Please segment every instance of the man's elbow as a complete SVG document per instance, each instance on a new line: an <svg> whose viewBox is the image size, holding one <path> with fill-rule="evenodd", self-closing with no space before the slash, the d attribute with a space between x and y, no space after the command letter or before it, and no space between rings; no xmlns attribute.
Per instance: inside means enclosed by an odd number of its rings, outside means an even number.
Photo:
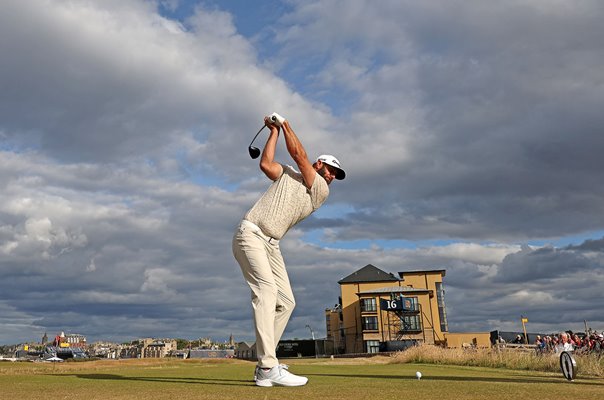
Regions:
<svg viewBox="0 0 604 400"><path fill-rule="evenodd" d="M275 180L280 176L282 169L281 165L279 163L271 162L262 162L261 160L260 164L260 168L263 173L272 180Z"/></svg>
<svg viewBox="0 0 604 400"><path fill-rule="evenodd" d="M270 170L272 162L261 160L259 166L262 172L266 173Z"/></svg>

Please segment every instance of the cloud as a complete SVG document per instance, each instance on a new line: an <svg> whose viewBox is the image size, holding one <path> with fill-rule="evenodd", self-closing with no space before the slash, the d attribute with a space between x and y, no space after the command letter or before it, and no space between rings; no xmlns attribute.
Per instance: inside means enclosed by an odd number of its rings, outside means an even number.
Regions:
<svg viewBox="0 0 604 400"><path fill-rule="evenodd" d="M143 170L104 175L100 180L81 187L82 175L95 175L94 168L79 168L55 164L52 160L32 154L11 154L6 157L27 172L27 178L8 174L15 166L8 160L0 172L6 178L1 197L2 270L4 278L1 290L8 303L33 316L35 321L47 329L63 330L64 319L49 317L60 311L81 319L75 327L84 327L87 320L106 320L106 329L92 334L116 337L113 321L126 317L135 319L152 314L158 319L182 317L194 320L189 330L181 333L194 336L196 326L209 316L218 320L214 315L228 306L215 307L216 287L235 293L244 293L228 244L231 230L244 210L240 201L224 199L228 192L186 183L170 183ZM142 336L156 334L131 325L132 332ZM216 333L223 328L218 323Z"/></svg>
<svg viewBox="0 0 604 400"><path fill-rule="evenodd" d="M561 1L550 7L534 1L507 2L486 7L482 2L435 1L429 2L337 2L302 2L286 17L279 40L283 43L283 56L295 60L309 56L311 63L292 62L283 68L301 68L300 76L319 69L321 73L308 83L300 84L310 97L324 98L311 88L320 86L329 101L331 91L346 92L345 112L335 134L345 139L338 142L350 178L334 197L340 200L353 198L356 210L346 217L347 225L341 229L347 239L360 239L364 234L355 227L362 224L384 238L402 237L413 240L442 235L452 238L504 240L553 237L598 229L602 224L602 194L597 183L602 165L600 154L604 144L595 127L604 122L596 107L603 95L597 74L604 62L596 32L603 33L597 17L602 11L597 2L586 2L575 8L572 2ZM577 208L586 212L577 216Z"/></svg>
<svg viewBox="0 0 604 400"><path fill-rule="evenodd" d="M541 244L570 236L583 237L602 230L602 116L601 53L602 10L598 3L518 1L486 6L481 2L453 1L293 1L268 12L256 37L244 37L237 28L243 11L201 5L179 20L161 14L162 9L177 15L184 5L171 1L51 1L43 2L5 1L0 16L0 83L0 254L2 327L0 342L17 342L29 330L33 338L63 330L78 331L95 339L121 340L144 336L223 337L251 338L252 324L248 290L229 248L234 227L268 184L245 150L266 113L277 111L289 118L309 154L333 153L342 161L348 179L333 184L328 205L291 231L281 244L298 304L285 336L308 337L307 323L320 333L324 323L323 309L338 301L338 280L369 263L394 273L408 269L445 269L450 323L453 330L513 329L520 313L528 316L536 329L560 329L586 320L603 326L596 300L602 291L602 238L566 246ZM282 140L276 150L279 161L291 163Z"/></svg>
<svg viewBox="0 0 604 400"><path fill-rule="evenodd" d="M258 67L253 48L236 32L227 13L200 9L190 18L188 27L157 15L151 2L49 2L42 4L25 1L8 3L2 15L2 47L7 57L0 74L6 84L4 105L0 111L4 135L18 147L34 148L66 162L118 162L127 159L159 156L165 149L184 152L192 139L209 164L215 151L213 141L222 139L230 147L237 136L224 134L224 124L230 125L229 132L253 130L248 121L261 122L263 113L270 109L268 101L257 101L269 97L271 86L279 86L279 80ZM287 94L283 84L281 98Z"/></svg>
<svg viewBox="0 0 604 400"><path fill-rule="evenodd" d="M47 259L58 256L65 252L69 251L74 247L83 247L86 243L86 236L78 233L71 233L60 227L55 228L49 218L38 219L30 218L24 222L23 226L17 227L11 238L6 240L3 244L1 250L6 256L19 257L23 257L32 256L35 260L38 256L42 259ZM5 231L11 231L10 227L5 227ZM52 254L50 250L54 250L57 254Z"/></svg>
<svg viewBox="0 0 604 400"><path fill-rule="evenodd" d="M602 325L602 320L597 313L591 312L604 282L602 271L604 253L599 249L595 251L586 250L593 241L587 241L580 245L558 248L551 246L533 248L526 246L516 252L512 252L507 255L489 271L488 279L480 279L480 286L474 285L471 279L460 279L459 271L455 268L446 276L450 278L449 285L453 287L449 292L454 292L452 304L458 313L464 313L469 304L480 304L473 307L478 315L488 318L496 315L500 318L502 329L516 330L513 321L521 315L528 316L533 325L531 329L552 330L552 321L563 321L566 326L573 326L575 330L582 328L584 320L588 321L591 327ZM478 266L469 265L469 269L478 273ZM467 278L468 274L464 270L463 275Z"/></svg>

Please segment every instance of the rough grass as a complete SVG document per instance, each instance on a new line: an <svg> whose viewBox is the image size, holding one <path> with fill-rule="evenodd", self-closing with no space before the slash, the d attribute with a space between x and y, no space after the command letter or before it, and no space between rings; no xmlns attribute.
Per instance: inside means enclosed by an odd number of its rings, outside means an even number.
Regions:
<svg viewBox="0 0 604 400"><path fill-rule="evenodd" d="M487 348L481 349L464 349L444 348L426 345L410 348L403 352L397 353L392 357L393 363L423 363L443 365L475 366L480 367L549 372L555 373L560 371L559 354L537 354L533 351L499 350ZM604 357L593 354L587 355L574 354L579 373L584 376L599 377L604 377Z"/></svg>
<svg viewBox="0 0 604 400"><path fill-rule="evenodd" d="M477 399L514 400L521 398L557 400L579 399L586 400L604 399L604 379L579 376L573 383L565 380L560 372L523 371L495 368L417 363L397 357L381 357L367 359L321 359L283 360L290 364L291 371L309 377L309 385L297 388L258 388L252 381L254 363L236 360L134 360L52 364L42 363L0 363L0 399L54 399L119 400L142 399L146 400L165 399L279 399L364 400L368 398L395 399L411 397L415 400L433 399L437 398L463 400ZM421 371L424 376L420 381L415 378L415 371Z"/></svg>

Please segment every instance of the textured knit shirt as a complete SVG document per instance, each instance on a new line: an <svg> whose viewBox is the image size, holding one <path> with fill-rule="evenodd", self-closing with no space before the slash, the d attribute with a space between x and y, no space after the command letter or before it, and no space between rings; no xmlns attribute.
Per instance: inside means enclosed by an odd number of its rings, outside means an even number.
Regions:
<svg viewBox="0 0 604 400"><path fill-rule="evenodd" d="M244 218L260 227L264 234L280 240L290 228L304 219L321 206L329 194L329 188L326 180L317 173L310 189L305 186L302 174L289 166L283 165L283 174L276 180L271 185L263 195L247 213Z"/></svg>

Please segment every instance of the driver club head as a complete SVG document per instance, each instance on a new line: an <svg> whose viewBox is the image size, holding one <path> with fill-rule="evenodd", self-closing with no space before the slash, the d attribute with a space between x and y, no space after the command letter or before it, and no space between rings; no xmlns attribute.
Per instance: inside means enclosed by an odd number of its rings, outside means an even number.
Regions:
<svg viewBox="0 0 604 400"><path fill-rule="evenodd" d="M248 151L251 158L254 159L258 158L262 152L257 148L253 146L252 146L255 140L260 133L266 126L267 125L263 125L253 138L248 148Z"/></svg>
<svg viewBox="0 0 604 400"><path fill-rule="evenodd" d="M259 148L250 145L248 148L249 154L252 159L256 159L260 156L261 152Z"/></svg>

